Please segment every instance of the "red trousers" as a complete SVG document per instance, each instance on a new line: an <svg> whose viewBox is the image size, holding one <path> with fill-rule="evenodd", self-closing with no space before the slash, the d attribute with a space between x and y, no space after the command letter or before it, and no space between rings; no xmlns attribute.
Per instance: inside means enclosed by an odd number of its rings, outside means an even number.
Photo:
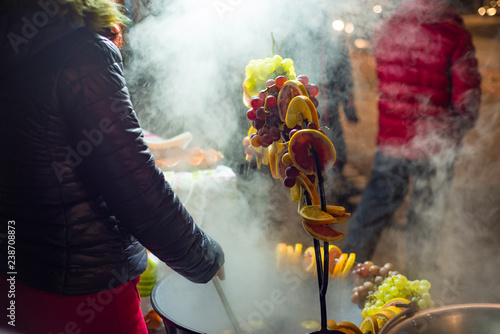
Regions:
<svg viewBox="0 0 500 334"><path fill-rule="evenodd" d="M0 274L0 333L45 334L148 334L140 307L140 298L137 288L139 277L134 280L110 290L104 290L94 294L79 296L66 296L35 289L24 285Z"/></svg>

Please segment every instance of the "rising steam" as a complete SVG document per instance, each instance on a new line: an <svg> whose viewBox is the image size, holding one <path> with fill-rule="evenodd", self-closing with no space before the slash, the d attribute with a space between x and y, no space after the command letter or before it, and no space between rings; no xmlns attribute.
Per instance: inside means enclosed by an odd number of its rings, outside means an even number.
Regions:
<svg viewBox="0 0 500 334"><path fill-rule="evenodd" d="M241 141L248 127L241 98L245 67L251 59L270 57L272 52L271 33L275 40L275 53L294 60L297 74L307 74L312 82L321 82L320 64L317 55L318 39L309 32L324 29L324 33L329 33L323 22L344 16L345 10L338 2L282 0L276 1L207 1L185 0L172 1L154 0L142 12L147 15L130 29L125 54L126 76L138 116L144 128L167 138L189 130L194 134L194 144L204 148L214 148L222 151L227 158L239 161L245 159ZM241 312L243 318L255 311L254 301L260 302L269 297L267 289L256 295L245 286L283 285L282 278L272 276L274 261L273 247L277 241L267 240L271 229L269 219L280 210L294 210L291 206L271 200L276 189L269 178L257 176L231 192L214 195L215 204L205 212L206 230L222 243L227 255L227 280L225 284L232 298L246 302L248 307ZM463 263L477 263L476 254L464 245L452 246L455 237L477 247L481 239L498 246L498 240L486 234L494 227L489 222L499 219L498 202L491 201L491 197L500 198L498 190L492 191L491 182L498 188L498 159L489 158L485 160L492 169L484 170L476 165L477 155L476 144L492 149L492 141L487 133L500 140L497 116L492 122L479 122L477 128L469 136L457 165L458 180L453 183L452 196L461 205L453 205L449 216L454 219L442 241L446 243L441 257L449 256L453 261L441 260L453 277L464 276ZM489 278L498 276L500 265L486 250L482 257L495 264L486 270ZM351 9L358 22L369 21L362 13ZM465 295L471 295L472 285L453 301L466 300ZM362 101L364 93L373 98L373 92L359 91L354 94ZM484 298L500 298L497 282L496 292ZM472 257L458 259L453 250ZM479 211L470 202L487 204ZM363 126L364 116L361 110L359 126ZM475 184L478 174L483 185ZM350 320L343 314L338 320ZM233 285L231 276L239 280ZM341 299L350 304L348 296ZM297 217L292 211L286 216ZM472 232L478 232L480 237L476 238ZM492 116L491 108L485 111ZM436 299L440 298L438 289Z"/></svg>

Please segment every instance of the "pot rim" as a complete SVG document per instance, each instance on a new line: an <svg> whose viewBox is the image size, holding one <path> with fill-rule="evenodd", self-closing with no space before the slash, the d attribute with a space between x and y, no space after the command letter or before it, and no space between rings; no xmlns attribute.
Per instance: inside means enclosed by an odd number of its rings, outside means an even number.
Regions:
<svg viewBox="0 0 500 334"><path fill-rule="evenodd" d="M385 324L380 330L379 334L388 334L393 327L405 322L418 319L432 319L432 316L437 315L445 315L468 309L479 310L497 310L500 312L500 303L467 303L465 304L459 304L447 305L430 309L422 310L415 312L409 312L405 314L401 317L395 317Z"/></svg>
<svg viewBox="0 0 500 334"><path fill-rule="evenodd" d="M163 321L169 325L173 326L178 329L181 330L185 331L189 334L207 334L207 333L200 331L195 330L180 323L172 319L163 311L159 309L158 305L158 301L156 300L157 292L161 284L157 284L153 287L150 298L152 307L158 314L162 319ZM167 277L163 278L166 279Z"/></svg>

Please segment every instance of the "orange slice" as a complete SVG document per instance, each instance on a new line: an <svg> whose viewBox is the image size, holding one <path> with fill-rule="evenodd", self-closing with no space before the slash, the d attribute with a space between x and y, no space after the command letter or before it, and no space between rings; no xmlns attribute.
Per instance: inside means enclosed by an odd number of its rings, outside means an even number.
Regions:
<svg viewBox="0 0 500 334"><path fill-rule="evenodd" d="M341 249L338 246L334 245L329 245L329 254L331 259L336 259L340 257L342 253Z"/></svg>
<svg viewBox="0 0 500 334"><path fill-rule="evenodd" d="M327 329L330 330L335 330L337 327L337 325L335 321L333 320L328 320L327 323Z"/></svg>
<svg viewBox="0 0 500 334"><path fill-rule="evenodd" d="M319 159L320 170L321 174L327 172L333 165L336 159L336 152L334 147L329 138L318 130L308 129L305 129L295 132L289 142L289 153L292 159L293 164L302 172L306 174L311 174L316 173L316 169L314 160L313 151L316 151Z"/></svg>
<svg viewBox="0 0 500 334"><path fill-rule="evenodd" d="M320 204L320 200L319 195L314 184L310 181L308 177L302 173L299 173L299 176L297 177L297 181L304 189L304 190L308 192L311 202L314 205L318 205Z"/></svg>
<svg viewBox="0 0 500 334"><path fill-rule="evenodd" d="M346 261L344 266L341 271L339 275L342 279L344 279L349 275L350 271L353 266L355 261L356 255L355 253L350 253Z"/></svg>
<svg viewBox="0 0 500 334"><path fill-rule="evenodd" d="M342 233L335 230L328 225L313 225L303 221L302 222L303 227L312 237L325 242L334 242L343 239L346 233Z"/></svg>
<svg viewBox="0 0 500 334"><path fill-rule="evenodd" d="M286 114L286 123L287 127L291 129L298 125L304 127L304 120L315 123L319 127L319 121L316 109L312 101L308 97L303 95L295 96L290 102Z"/></svg>
<svg viewBox="0 0 500 334"><path fill-rule="evenodd" d="M338 224L347 223L349 218L351 214L349 213L347 213L343 216L334 216L334 220L335 219L333 223Z"/></svg>
<svg viewBox="0 0 500 334"><path fill-rule="evenodd" d="M382 309L385 308L392 306L394 306L397 304L409 304L410 302L408 299L400 297L396 297L396 298L391 299L382 306Z"/></svg>
<svg viewBox="0 0 500 334"><path fill-rule="evenodd" d="M385 309L381 309L374 314L375 319L376 318L379 329L380 328L387 322L392 319L395 315L395 313Z"/></svg>
<svg viewBox="0 0 500 334"><path fill-rule="evenodd" d="M315 268L315 252L314 247L308 247L304 252L304 256L302 266L305 272L313 272Z"/></svg>
<svg viewBox="0 0 500 334"><path fill-rule="evenodd" d="M286 115L288 107L290 102L295 96L302 95L308 97L308 93L304 85L300 81L294 80L289 80L284 83L278 95L277 104L281 121L286 122Z"/></svg>
<svg viewBox="0 0 500 334"><path fill-rule="evenodd" d="M337 262L335 265L332 275L332 277L335 277L341 273L344 266L348 258L348 254L346 253L342 253Z"/></svg>
<svg viewBox="0 0 500 334"><path fill-rule="evenodd" d="M340 217L345 215L345 208L341 206L330 205L326 205L326 211L330 214L335 217Z"/></svg>
<svg viewBox="0 0 500 334"><path fill-rule="evenodd" d="M333 216L326 212L321 210L321 205L307 205L302 208L299 213L303 220L310 224L315 225L323 225L332 223L335 219Z"/></svg>
<svg viewBox="0 0 500 334"><path fill-rule="evenodd" d="M394 313L394 314L398 314L403 311L402 310L402 309L398 307L391 305L392 306L388 306L384 308L381 309L387 310Z"/></svg>
<svg viewBox="0 0 500 334"><path fill-rule="evenodd" d="M360 329L362 333L366 333L377 334L379 330L378 324L376 318L373 316L367 316L362 322L359 328L361 328Z"/></svg>
<svg viewBox="0 0 500 334"><path fill-rule="evenodd" d="M329 245L329 275L331 278L336 264L335 259L338 259L342 254L342 252L339 247L338 247L334 245Z"/></svg>
<svg viewBox="0 0 500 334"><path fill-rule="evenodd" d="M354 323L347 321L341 321L337 323L337 328L334 329L348 334L353 334L351 333L358 334L363 334L361 330Z"/></svg>

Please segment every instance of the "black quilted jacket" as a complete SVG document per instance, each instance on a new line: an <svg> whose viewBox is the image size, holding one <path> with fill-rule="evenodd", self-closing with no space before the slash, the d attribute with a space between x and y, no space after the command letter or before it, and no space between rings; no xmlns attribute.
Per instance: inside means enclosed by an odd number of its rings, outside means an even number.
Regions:
<svg viewBox="0 0 500 334"><path fill-rule="evenodd" d="M190 280L201 283L209 281L223 264L224 256L220 246L200 229L186 211L157 167L145 142L126 87L119 50L108 40L72 22L55 17L31 35L23 28L24 20L0 15L0 160L0 265L4 274L9 272L7 257L8 228L15 232L15 267L17 281L41 289L68 295L89 294L118 285L141 275L147 264L146 247L168 265Z"/></svg>

